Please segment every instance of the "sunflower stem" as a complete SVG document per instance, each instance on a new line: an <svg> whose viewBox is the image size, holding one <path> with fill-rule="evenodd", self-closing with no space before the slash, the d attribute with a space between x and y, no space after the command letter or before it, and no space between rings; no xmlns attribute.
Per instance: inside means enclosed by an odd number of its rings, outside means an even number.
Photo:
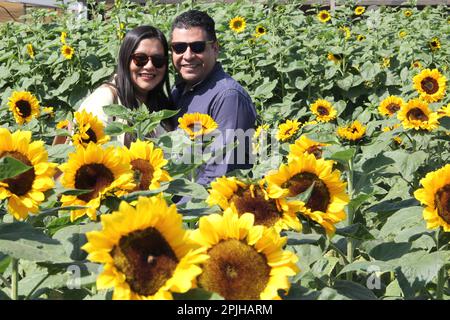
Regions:
<svg viewBox="0 0 450 320"><path fill-rule="evenodd" d="M353 156L352 158L348 160L348 168L347 183L350 200L352 199L354 191L353 186ZM347 237L347 260L349 264L353 262L354 254L353 239L349 237ZM352 208L351 206L347 206L348 215L347 220L348 218L348 226L350 226L353 222L354 217L354 213ZM352 272L347 272L346 274L346 278L348 281L352 281Z"/></svg>
<svg viewBox="0 0 450 320"><path fill-rule="evenodd" d="M12 265L12 269L11 288L11 296L12 300L18 300L18 273L19 259L14 258L13 257L11 261Z"/></svg>
<svg viewBox="0 0 450 320"><path fill-rule="evenodd" d="M445 282L445 274L446 270L445 263L441 268L438 273L437 283L436 294L436 299L439 300L443 300L443 294ZM438 229L436 233L436 247L438 251L443 248L439 248L440 242L439 244L440 236L440 229Z"/></svg>

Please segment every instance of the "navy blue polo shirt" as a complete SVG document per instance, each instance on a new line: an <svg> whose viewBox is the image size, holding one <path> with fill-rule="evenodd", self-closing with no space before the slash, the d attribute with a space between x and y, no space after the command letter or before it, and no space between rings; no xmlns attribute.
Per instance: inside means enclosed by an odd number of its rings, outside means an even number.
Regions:
<svg viewBox="0 0 450 320"><path fill-rule="evenodd" d="M201 82L195 85L189 90L183 93L186 83L182 82L178 83L172 92L175 105L181 111L176 116L181 117L186 113L193 113L197 112L210 115L218 124L218 128L222 133L224 138L220 140L222 144L233 143L233 137L229 134L231 130L241 129L246 132L250 129L254 128L256 117L256 111L249 95L241 85L223 70L221 64L217 62L210 74ZM227 163L219 164L210 162L199 168L197 175L197 182L203 185L206 185L216 178L224 175L228 172L240 168L248 168L252 166L248 163ZM250 154L250 150L251 143L246 142L245 145L245 153ZM234 152L242 152L242 148ZM244 143L242 140L238 143Z"/></svg>

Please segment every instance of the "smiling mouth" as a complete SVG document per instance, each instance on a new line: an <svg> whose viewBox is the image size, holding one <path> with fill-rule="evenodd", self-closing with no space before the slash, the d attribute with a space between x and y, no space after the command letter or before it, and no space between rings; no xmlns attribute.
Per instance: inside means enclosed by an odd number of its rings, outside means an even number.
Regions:
<svg viewBox="0 0 450 320"><path fill-rule="evenodd" d="M141 78L150 80L155 78L157 76L154 74L141 74L143 73L139 74L140 79Z"/></svg>

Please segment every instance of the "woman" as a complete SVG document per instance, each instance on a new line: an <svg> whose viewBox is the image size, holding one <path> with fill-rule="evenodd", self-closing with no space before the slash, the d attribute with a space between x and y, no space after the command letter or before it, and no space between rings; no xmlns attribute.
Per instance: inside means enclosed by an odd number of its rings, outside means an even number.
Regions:
<svg viewBox="0 0 450 320"><path fill-rule="evenodd" d="M102 85L83 101L79 111L85 110L96 116L105 126L109 123L117 120L110 117L104 112L103 107L112 104L120 104L130 109L137 109L143 102L150 112L166 109L174 109L170 93L170 86L168 74L168 44L163 32L151 26L140 26L127 33L120 47L116 73L110 82ZM173 129L169 121L163 120L160 127L151 134L156 135L164 130L168 131ZM129 135L122 134L117 137L118 141L128 146L134 138ZM56 137L54 143L64 143L63 137Z"/></svg>

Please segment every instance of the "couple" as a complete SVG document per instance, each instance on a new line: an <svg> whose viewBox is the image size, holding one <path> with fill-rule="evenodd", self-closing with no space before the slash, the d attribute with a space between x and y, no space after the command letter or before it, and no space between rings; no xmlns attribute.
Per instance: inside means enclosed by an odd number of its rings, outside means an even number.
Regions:
<svg viewBox="0 0 450 320"><path fill-rule="evenodd" d="M177 118L186 114L197 112L210 115L217 123L223 135L227 129L241 129L245 131L254 127L256 112L248 94L236 81L226 74L217 60L219 52L219 45L216 37L214 20L205 12L190 10L178 16L172 24L171 39L172 62L181 79L171 91L168 74L168 56L169 46L163 33L152 26L140 26L127 33L120 48L116 74L111 82L100 86L82 103L80 111L84 109L98 117L106 125L110 120L103 110L103 106L117 103L131 109L137 108L143 102L151 112L163 109L180 109ZM245 165L207 163L202 167L197 175L197 182L204 185L234 169L249 167ZM177 129L177 119L162 121L161 127L167 131ZM130 143L123 134L117 138L126 146ZM229 139L225 138L222 143L227 144L234 141ZM250 151L246 146L246 154Z"/></svg>

